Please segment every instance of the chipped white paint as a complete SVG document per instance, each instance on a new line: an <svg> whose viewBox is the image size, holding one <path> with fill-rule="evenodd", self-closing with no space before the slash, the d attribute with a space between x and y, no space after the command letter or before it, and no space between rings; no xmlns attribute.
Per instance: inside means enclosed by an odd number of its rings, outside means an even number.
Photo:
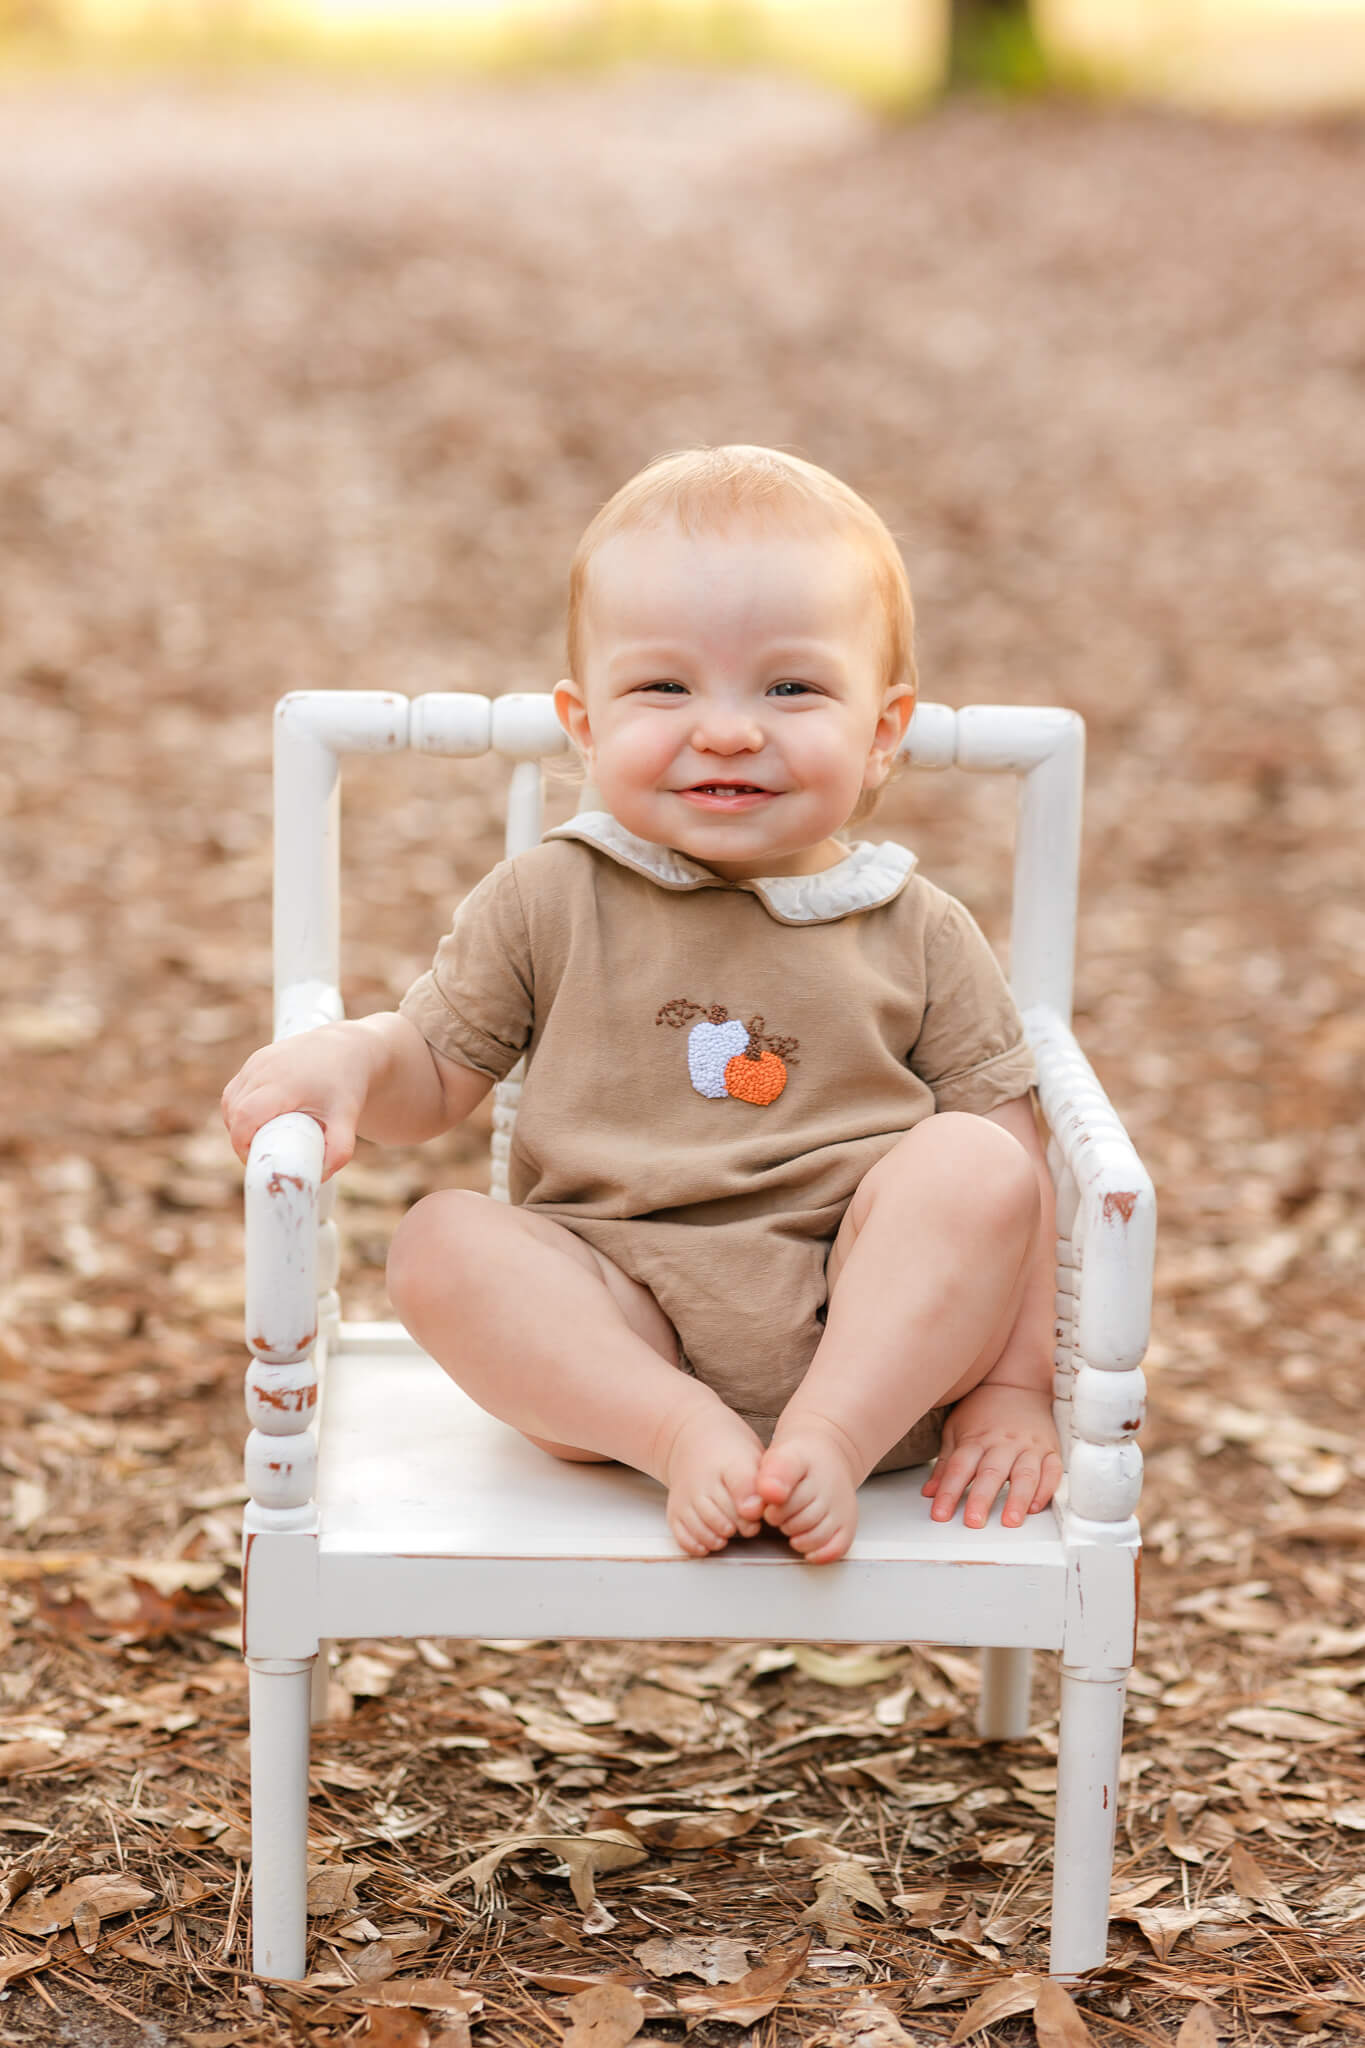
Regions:
<svg viewBox="0 0 1365 2048"><path fill-rule="evenodd" d="M251 1668L255 1965L263 1974L298 1978L305 1968L304 1870L308 1707L326 1700L320 1639L360 1634L800 1637L860 1641L920 1638L984 1645L979 1725L987 1737L1016 1737L1028 1727L1030 1649L1060 1650L1063 1670L1051 1969L1069 1975L1103 1962L1125 1681L1135 1633L1141 1459L1133 1439L1142 1410L1155 1211L1150 1182L1069 1029L1085 733L1075 714L1046 708L918 706L902 749L916 767L1015 774L1019 796L1011 950L1012 979L1038 1063L1058 1212L1055 1407L1067 1471L1055 1510L1016 1531L933 1524L913 1473L868 1482L856 1548L839 1566L812 1570L774 1539L697 1563L674 1551L653 1482L623 1469L555 1464L469 1402L396 1324L350 1329L339 1321L334 1187L320 1188L322 1133L310 1117L281 1117L257 1135L247 1173L249 1412L243 1638ZM341 753L412 747L433 755L497 754L511 761L507 850L532 846L541 832L541 758L568 748L547 694L433 693L412 703L383 692L297 693L278 706L276 750L276 1017L279 1036L339 1018L338 767ZM523 1070L519 1064L495 1093L491 1192L504 1201Z"/></svg>

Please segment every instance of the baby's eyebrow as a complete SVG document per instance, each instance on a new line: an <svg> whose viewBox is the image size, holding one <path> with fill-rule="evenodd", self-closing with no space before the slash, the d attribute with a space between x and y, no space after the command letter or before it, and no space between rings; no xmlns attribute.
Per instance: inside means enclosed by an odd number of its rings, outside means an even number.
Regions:
<svg viewBox="0 0 1365 2048"><path fill-rule="evenodd" d="M609 680L620 672L646 667L656 670L670 670L686 665L687 657L678 645L665 642L635 642L618 646L607 661L607 673Z"/></svg>

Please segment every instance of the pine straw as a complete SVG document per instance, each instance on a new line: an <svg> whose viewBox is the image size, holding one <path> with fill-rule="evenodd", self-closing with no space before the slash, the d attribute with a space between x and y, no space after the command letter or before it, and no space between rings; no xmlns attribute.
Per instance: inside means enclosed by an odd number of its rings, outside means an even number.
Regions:
<svg viewBox="0 0 1365 2048"><path fill-rule="evenodd" d="M1118 2043L1344 2040L1362 2031L1365 1557L1359 1441L1362 725L1356 683L1365 601L1357 574L1362 132L1220 129L1137 113L963 106L891 132L814 93L745 81L633 78L495 93L190 92L166 85L11 96L0 124L0 379L6 833L4 1071L4 1668L0 1671L1 2033L17 2042L455 2043L503 2044L613 2038L607 1992L592 2033L576 1987L611 1975L648 1988L644 2039L743 2039L649 1941L697 1940L700 1969L768 1971L751 1989L754 2048L885 2040L949 2041L981 2019L999 2041L1079 2041L1072 2014L1028 2009L1045 1952L1053 1680L1040 1668L1029 1741L984 1749L972 1739L970 1663L903 1647L830 1665L712 1645L349 1645L314 1759L318 1902L308 1987L261 1987L247 1975L245 1697L234 1632L241 1374L239 1176L214 1119L220 1085L265 1030L269 700L287 683L503 689L557 672L561 568L592 505L658 447L732 434L803 447L869 491L906 538L921 602L926 695L1077 704L1089 721L1091 806L1077 1010L1082 1034L1158 1181L1163 1209L1142 1631L1129 1719L1110 1964L1078 1995L1095 2038ZM347 998L355 1011L390 1003L497 845L491 805L466 764L383 762L351 776ZM906 782L878 817L1002 934L1004 818L984 783ZM479 1182L477 1130L411 1155L366 1153L346 1177L347 1304L378 1313L385 1242L405 1204L432 1185ZM465 1873L510 1836L605 1832L645 1851L575 1894L553 1854L508 1850L479 1895ZM364 2004L359 1991L418 1982L446 2005ZM708 1845L684 1848L646 1813L696 1815Z"/></svg>

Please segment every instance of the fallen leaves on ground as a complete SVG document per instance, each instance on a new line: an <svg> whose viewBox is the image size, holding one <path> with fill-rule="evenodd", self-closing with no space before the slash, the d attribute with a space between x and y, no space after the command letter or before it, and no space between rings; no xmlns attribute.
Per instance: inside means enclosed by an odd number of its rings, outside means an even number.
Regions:
<svg viewBox="0 0 1365 2048"><path fill-rule="evenodd" d="M972 2010L1005 2048L1065 2023L1015 2000L1046 1971L1056 1678L1040 1658L1028 1739L983 1748L971 1730L980 1673L961 1646L363 1642L342 1646L309 1773L310 1982L289 1993L250 1979L244 1677L235 1651L243 1421L240 1173L215 1114L223 1081L269 1030L270 704L285 686L505 691L559 674L565 566L587 517L650 454L732 435L800 448L867 491L903 539L917 596L924 695L951 703L1058 701L1086 716L1089 784L1076 986L1078 1031L1161 1192L1142 1625L1129 1699L1109 1963L1072 2000L1095 2041L1205 2048L1247 2029L1272 2048L1360 2032L1365 1595L1360 1373L1365 740L1358 685L1365 605L1359 558L1363 130L1348 123L1229 126L1086 103L962 101L895 123L788 80L638 73L472 85L32 80L6 94L0 128L0 543L0 819L7 982L0 1021L0 1968L7 2039L123 2048L132 2027L195 2047L520 2048L570 2032L566 2002L595 1989L650 2041L743 2026L774 2048L946 2042ZM500 846L500 778L473 761L348 760L342 809L346 999L353 1014L389 1007ZM1008 795L993 778L942 776L892 786L869 829L905 840L1003 945L1009 920ZM404 1209L435 1188L484 1186L489 1114L419 1150L362 1148L338 1189L348 1315L385 1315L384 1256ZM711 1962L651 1977L640 1954L655 1941ZM789 1975L784 1929L823 1939ZM624 1836L629 1862L606 1868L592 1832ZM467 1872L500 1844L480 1894Z"/></svg>
<svg viewBox="0 0 1365 2048"><path fill-rule="evenodd" d="M623 1870L646 1860L647 1852L638 1838L619 1830L602 1828L579 1835L546 1833L509 1836L495 1844L460 1873L461 1881L472 1885L476 1894L486 1892L499 1866L510 1857L535 1851L549 1852L567 1866L568 1879L575 1901L586 1914L596 1900L595 1879L600 1872Z"/></svg>

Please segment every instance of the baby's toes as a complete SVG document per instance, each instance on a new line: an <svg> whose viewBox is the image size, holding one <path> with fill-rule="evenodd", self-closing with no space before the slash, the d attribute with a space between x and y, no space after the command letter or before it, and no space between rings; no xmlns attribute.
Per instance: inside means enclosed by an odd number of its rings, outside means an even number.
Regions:
<svg viewBox="0 0 1365 2048"><path fill-rule="evenodd" d="M729 1533L750 1536L756 1534L761 1524L764 1503L754 1490L753 1471L746 1472L723 1475L723 1500L729 1523Z"/></svg>
<svg viewBox="0 0 1365 2048"><path fill-rule="evenodd" d="M724 1546L726 1537L713 1531L697 1511L695 1502L670 1508L668 1517L670 1529L679 1545L687 1554L698 1557L706 1555Z"/></svg>
<svg viewBox="0 0 1365 2048"><path fill-rule="evenodd" d="M790 1537L792 1546L806 1561L816 1564L832 1563L845 1555L851 1544L852 1531L844 1527L831 1517L827 1517L818 1524L816 1528L803 1535Z"/></svg>
<svg viewBox="0 0 1365 2048"><path fill-rule="evenodd" d="M804 1458L777 1445L772 1445L765 1452L758 1466L755 1484L758 1495L767 1505L764 1517L771 1522L777 1519L772 1510L781 1509L790 1502L793 1492L803 1478L806 1468Z"/></svg>
<svg viewBox="0 0 1365 2048"><path fill-rule="evenodd" d="M793 1530L809 1528L813 1516L817 1518L824 1510L824 1503L810 1475L805 1474L784 1503L770 1505L765 1510L765 1519L786 1534L791 1534Z"/></svg>

